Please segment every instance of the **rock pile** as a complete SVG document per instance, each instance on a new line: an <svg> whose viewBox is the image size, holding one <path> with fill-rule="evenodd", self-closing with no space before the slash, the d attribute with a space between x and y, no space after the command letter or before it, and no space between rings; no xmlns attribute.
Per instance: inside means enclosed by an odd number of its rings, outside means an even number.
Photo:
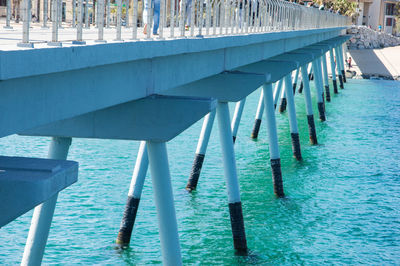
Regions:
<svg viewBox="0 0 400 266"><path fill-rule="evenodd" d="M354 26L346 31L347 33L353 35L351 39L347 42L349 49L367 49L380 48L392 46L400 45L400 38L386 33L380 32L375 31L365 26Z"/></svg>

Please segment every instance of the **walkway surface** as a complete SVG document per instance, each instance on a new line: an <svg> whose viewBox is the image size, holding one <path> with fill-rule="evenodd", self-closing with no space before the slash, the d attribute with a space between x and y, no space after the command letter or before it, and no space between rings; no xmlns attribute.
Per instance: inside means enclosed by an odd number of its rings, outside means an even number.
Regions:
<svg viewBox="0 0 400 266"><path fill-rule="evenodd" d="M352 67L350 70L356 71L357 75L372 76L383 76L387 77L400 78L400 46L396 46L394 47L389 47L381 49L348 50L348 54L352 59Z"/></svg>

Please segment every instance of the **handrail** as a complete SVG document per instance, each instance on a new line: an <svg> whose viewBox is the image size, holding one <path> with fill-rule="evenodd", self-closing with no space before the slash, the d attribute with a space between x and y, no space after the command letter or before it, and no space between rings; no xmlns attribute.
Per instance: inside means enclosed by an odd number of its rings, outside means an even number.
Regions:
<svg viewBox="0 0 400 266"><path fill-rule="evenodd" d="M142 0L142 10L139 9L139 0L132 0L132 12L123 12L127 14L131 13L134 22L132 26L131 40L149 39L153 37L157 39L214 36L218 36L257 33L338 27L350 25L350 18L341 15L311 7L307 7L296 3L280 0L180 0ZM96 23L98 27L98 41L104 41L103 30L104 25L109 26L110 16L110 1L101 0L97 1L102 10L98 14ZM19 46L32 47L29 38L31 7L30 0L23 0L23 37ZM76 44L85 44L82 34L83 19L82 0L76 0L77 7L73 9L73 18L77 18L76 27ZM121 35L122 15L122 7L123 1L117 0L117 20L115 24L115 41L123 40ZM52 23L53 42L57 42L57 33L60 27L61 23ZM152 35L152 28L157 18L159 22L157 35ZM61 12L53 12L52 19L61 21ZM140 31L144 30L137 26L140 20L143 28L146 23L146 35L141 35ZM75 28L75 21L72 21L70 26ZM143 10L143 19L139 16ZM6 24L10 23L8 16ZM88 0L84 3L88 5Z"/></svg>

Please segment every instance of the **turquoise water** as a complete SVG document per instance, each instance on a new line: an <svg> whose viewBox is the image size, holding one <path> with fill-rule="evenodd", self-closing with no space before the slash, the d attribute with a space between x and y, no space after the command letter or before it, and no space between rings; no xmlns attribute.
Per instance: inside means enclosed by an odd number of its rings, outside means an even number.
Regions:
<svg viewBox="0 0 400 266"><path fill-rule="evenodd" d="M213 130L197 192L190 194L184 190L188 178L201 125L200 121L168 144L169 158L183 259L185 264L243 265L284 264L400 264L400 82L388 81L349 80L345 88L327 104L327 122L316 124L319 146L309 146L308 134L303 95L295 95L303 157L303 161L299 162L292 158L287 114L277 116L284 185L287 198L277 200L273 194L265 124L263 122L258 141L249 138L253 124L259 92L252 94L247 100L235 147L247 238L251 252L249 257L236 256L233 251L226 192L216 125ZM118 231L138 147L138 142L74 139L69 158L80 162L79 182L60 193L43 263L48 264L112 264L116 265L161 264L161 259L156 216L151 187L151 179L147 176L130 248L123 251L116 249L114 242ZM32 213L31 211L0 230L0 264L17 264L21 260ZM15 135L0 139L1 154L46 157L49 138L20 137Z"/></svg>

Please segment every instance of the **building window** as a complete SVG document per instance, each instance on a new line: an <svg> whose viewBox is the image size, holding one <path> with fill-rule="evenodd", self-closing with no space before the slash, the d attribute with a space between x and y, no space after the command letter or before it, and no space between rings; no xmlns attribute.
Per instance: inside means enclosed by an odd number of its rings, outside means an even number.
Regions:
<svg viewBox="0 0 400 266"><path fill-rule="evenodd" d="M393 20L392 18L387 18L386 21L386 26L392 26Z"/></svg>
<svg viewBox="0 0 400 266"><path fill-rule="evenodd" d="M7 4L6 5L6 0L0 0L0 6L6 6Z"/></svg>
<svg viewBox="0 0 400 266"><path fill-rule="evenodd" d="M394 15L395 5L396 4L387 3L386 6L386 10L385 14L388 15Z"/></svg>

